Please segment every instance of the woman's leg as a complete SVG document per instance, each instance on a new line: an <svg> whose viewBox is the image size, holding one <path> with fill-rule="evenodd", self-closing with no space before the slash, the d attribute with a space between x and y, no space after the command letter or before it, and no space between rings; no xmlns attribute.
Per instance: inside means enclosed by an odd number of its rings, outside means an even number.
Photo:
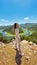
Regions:
<svg viewBox="0 0 37 65"><path fill-rule="evenodd" d="M16 39L14 40L13 41L13 46L16 50L17 46Z"/></svg>
<svg viewBox="0 0 37 65"><path fill-rule="evenodd" d="M20 51L20 42L17 42L17 50Z"/></svg>

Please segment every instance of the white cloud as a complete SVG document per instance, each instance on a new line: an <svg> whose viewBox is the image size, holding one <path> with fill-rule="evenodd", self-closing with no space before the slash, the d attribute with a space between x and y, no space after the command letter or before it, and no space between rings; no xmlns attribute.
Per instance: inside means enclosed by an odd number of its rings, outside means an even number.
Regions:
<svg viewBox="0 0 37 65"><path fill-rule="evenodd" d="M9 25L10 23L10 21L5 19L0 19L0 26L3 25Z"/></svg>
<svg viewBox="0 0 37 65"><path fill-rule="evenodd" d="M9 22L9 20L4 19L0 19L1 22Z"/></svg>
<svg viewBox="0 0 37 65"><path fill-rule="evenodd" d="M29 17L25 17L24 20L25 23L37 23L37 17L31 16Z"/></svg>
<svg viewBox="0 0 37 65"><path fill-rule="evenodd" d="M8 20L4 19L0 19L0 26L3 25L7 25L5 26L9 25L13 25L16 21L17 22L19 21Z"/></svg>
<svg viewBox="0 0 37 65"><path fill-rule="evenodd" d="M29 17L25 17L24 20L29 20L30 18Z"/></svg>

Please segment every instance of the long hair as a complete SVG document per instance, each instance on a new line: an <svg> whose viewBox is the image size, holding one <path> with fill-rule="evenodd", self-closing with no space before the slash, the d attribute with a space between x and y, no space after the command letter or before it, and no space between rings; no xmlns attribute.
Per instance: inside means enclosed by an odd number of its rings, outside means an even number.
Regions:
<svg viewBox="0 0 37 65"><path fill-rule="evenodd" d="M13 30L14 28L14 32L15 34L15 29L18 28L19 28L19 24L18 23L14 23Z"/></svg>

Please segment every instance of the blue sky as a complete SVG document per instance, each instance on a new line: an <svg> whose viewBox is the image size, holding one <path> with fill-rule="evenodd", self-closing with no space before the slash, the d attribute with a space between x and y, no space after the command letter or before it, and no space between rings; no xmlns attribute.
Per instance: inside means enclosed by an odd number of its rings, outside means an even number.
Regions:
<svg viewBox="0 0 37 65"><path fill-rule="evenodd" d="M0 0L0 25L11 25L15 23L16 22L20 23L18 24L23 23L37 23L37 0Z"/></svg>

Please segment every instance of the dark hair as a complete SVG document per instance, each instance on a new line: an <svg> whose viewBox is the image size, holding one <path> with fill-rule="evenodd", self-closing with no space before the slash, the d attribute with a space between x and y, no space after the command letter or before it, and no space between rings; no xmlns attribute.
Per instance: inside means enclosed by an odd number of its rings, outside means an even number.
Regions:
<svg viewBox="0 0 37 65"><path fill-rule="evenodd" d="M14 27L14 32L15 34L15 29L18 28L19 28L19 24L18 23L14 23L13 29Z"/></svg>

